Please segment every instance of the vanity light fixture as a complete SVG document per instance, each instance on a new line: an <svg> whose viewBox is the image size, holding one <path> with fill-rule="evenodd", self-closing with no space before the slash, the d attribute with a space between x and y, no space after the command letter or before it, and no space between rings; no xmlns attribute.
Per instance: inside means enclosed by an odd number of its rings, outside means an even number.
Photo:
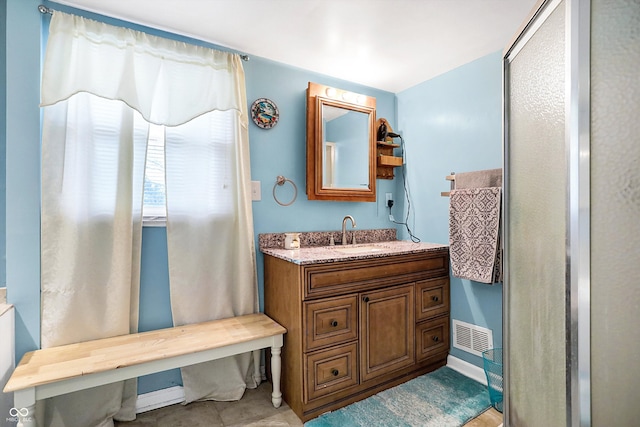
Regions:
<svg viewBox="0 0 640 427"><path fill-rule="evenodd" d="M349 102L355 102L355 96L353 93L349 92L343 92L342 97L343 100Z"/></svg>
<svg viewBox="0 0 640 427"><path fill-rule="evenodd" d="M340 99L343 101L361 105L364 105L366 102L366 97L363 95L356 94L352 92L339 90L334 88L330 87L325 89L325 94L328 98L335 99Z"/></svg>

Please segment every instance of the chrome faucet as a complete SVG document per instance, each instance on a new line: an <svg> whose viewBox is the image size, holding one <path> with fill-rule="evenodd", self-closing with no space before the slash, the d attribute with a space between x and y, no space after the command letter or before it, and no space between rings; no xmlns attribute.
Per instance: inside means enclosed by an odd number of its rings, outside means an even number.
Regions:
<svg viewBox="0 0 640 427"><path fill-rule="evenodd" d="M356 228L356 222L352 216L348 215L343 218L342 225L342 245L347 245L346 230L346 223L348 219L350 219L352 223L352 228ZM353 243L355 243L355 236L354 234Z"/></svg>

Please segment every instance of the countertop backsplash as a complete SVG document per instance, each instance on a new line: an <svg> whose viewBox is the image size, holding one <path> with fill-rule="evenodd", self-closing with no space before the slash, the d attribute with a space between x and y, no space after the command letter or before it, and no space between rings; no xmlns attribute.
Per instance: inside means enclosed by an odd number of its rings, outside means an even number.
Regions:
<svg viewBox="0 0 640 427"><path fill-rule="evenodd" d="M397 240L396 229L392 228L384 229L380 229L362 230L349 228L346 232L349 243L351 243L353 234L355 231L356 241L357 244L373 243ZM342 233L339 229L338 231L308 232L300 232L300 248L311 247L317 247L328 246L332 236L336 243L340 243L342 239ZM259 235L259 249L273 248L274 249L284 249L285 233L265 233Z"/></svg>

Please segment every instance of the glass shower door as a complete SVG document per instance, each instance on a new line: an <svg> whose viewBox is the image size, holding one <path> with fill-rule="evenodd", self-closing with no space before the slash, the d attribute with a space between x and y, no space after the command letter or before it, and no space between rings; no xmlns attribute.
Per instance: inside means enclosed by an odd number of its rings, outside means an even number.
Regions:
<svg viewBox="0 0 640 427"><path fill-rule="evenodd" d="M566 320L566 226L568 201L565 103L565 1L549 3L505 58L505 276L504 300L505 330L505 372L508 382L505 398L507 425L520 426L566 426L567 415Z"/></svg>

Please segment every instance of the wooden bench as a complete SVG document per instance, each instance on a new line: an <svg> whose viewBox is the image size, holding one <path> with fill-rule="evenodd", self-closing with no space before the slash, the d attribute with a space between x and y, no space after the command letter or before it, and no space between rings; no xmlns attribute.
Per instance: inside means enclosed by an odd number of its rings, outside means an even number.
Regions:
<svg viewBox="0 0 640 427"><path fill-rule="evenodd" d="M4 392L14 392L14 405L19 419L18 427L35 427L35 402L42 399L166 370L195 364L251 351L253 352L256 382L260 383L260 349L271 347L272 403L277 409L283 400L280 388L281 361L280 354L286 329L262 313L230 318L91 341L38 350L25 354L4 388Z"/></svg>

